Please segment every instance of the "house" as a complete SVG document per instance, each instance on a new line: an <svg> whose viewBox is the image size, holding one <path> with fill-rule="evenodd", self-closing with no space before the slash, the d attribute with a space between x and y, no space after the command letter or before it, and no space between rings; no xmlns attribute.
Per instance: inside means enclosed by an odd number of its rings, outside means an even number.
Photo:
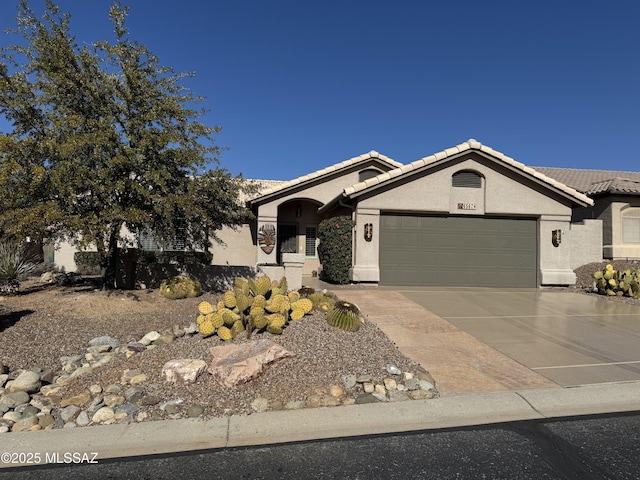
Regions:
<svg viewBox="0 0 640 480"><path fill-rule="evenodd" d="M634 172L603 170L589 170L561 168L545 168L539 167L538 171L559 181L586 195L595 201L593 206L573 209L572 221L577 222L586 219L597 219L602 221L603 229L602 245L604 258L611 259L640 259L640 172Z"/></svg>
<svg viewBox="0 0 640 480"><path fill-rule="evenodd" d="M277 264L294 255L302 265L304 276L322 269L317 254L319 222L340 214L350 215L356 222L353 240L352 281L389 285L535 287L549 285L571 285L575 283L574 269L581 265L602 260L603 255L619 256L624 251L640 258L639 173L611 172L579 182L580 170L529 167L475 140L469 141L405 165L375 151L352 158L289 181L262 181L263 191L246 202L256 216L254 222L236 229L225 229L218 234L225 244L211 247L214 265L229 267Z"/></svg>
<svg viewBox="0 0 640 480"><path fill-rule="evenodd" d="M272 186L248 202L258 220L241 235L226 238L226 244L240 244L251 264L281 263L284 254L296 252L304 255L304 274L310 274L320 267L316 252L318 225L322 219L339 214L349 214L356 221L351 278L355 282L371 282L383 285L426 285L532 287L543 285L570 285L576 282L573 268L602 258L601 221L587 218L571 223L574 209L590 209L594 203L587 195L474 140L404 165L373 151L298 178ZM225 249L213 247L214 263L225 263Z"/></svg>

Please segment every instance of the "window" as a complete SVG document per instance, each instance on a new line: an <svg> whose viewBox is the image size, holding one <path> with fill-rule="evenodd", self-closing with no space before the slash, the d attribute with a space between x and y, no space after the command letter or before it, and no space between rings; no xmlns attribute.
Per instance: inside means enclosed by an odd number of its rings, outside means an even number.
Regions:
<svg viewBox="0 0 640 480"><path fill-rule="evenodd" d="M362 182L368 179L373 178L381 174L382 172L378 170L374 169L366 169L359 172L359 182Z"/></svg>
<svg viewBox="0 0 640 480"><path fill-rule="evenodd" d="M633 208L623 214L622 222L623 232L623 244L640 244L640 209Z"/></svg>
<svg viewBox="0 0 640 480"><path fill-rule="evenodd" d="M277 257L277 262L282 264L282 253L297 253L298 250L297 245L298 240L297 236L298 232L297 224L279 224L278 227L277 240L278 244Z"/></svg>
<svg viewBox="0 0 640 480"><path fill-rule="evenodd" d="M452 187L471 188L482 188L482 177L478 173L470 171L462 171L455 173L452 177Z"/></svg>
<svg viewBox="0 0 640 480"><path fill-rule="evenodd" d="M184 232L180 234L170 242L166 244L163 244L148 230L140 234L140 246L143 251L186 251L186 236Z"/></svg>
<svg viewBox="0 0 640 480"><path fill-rule="evenodd" d="M317 231L315 226L310 226L305 228L305 257L316 257L317 255L316 247Z"/></svg>

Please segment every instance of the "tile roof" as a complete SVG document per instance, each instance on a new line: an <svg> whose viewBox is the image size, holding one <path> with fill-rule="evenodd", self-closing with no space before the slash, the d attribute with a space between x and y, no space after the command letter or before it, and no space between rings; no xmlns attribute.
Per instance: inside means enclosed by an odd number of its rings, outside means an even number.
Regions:
<svg viewBox="0 0 640 480"><path fill-rule="evenodd" d="M592 205L593 201L582 193L564 183L544 174L540 169L534 169L523 164L475 140L471 139L466 142L445 150L423 158L380 175L376 177L344 189L343 195L347 197L354 196L365 190L377 185L381 185L397 177L409 174L410 172L420 170L441 162L453 156L468 151L477 150L488 154L513 168L521 171L577 200L588 205Z"/></svg>
<svg viewBox="0 0 640 480"><path fill-rule="evenodd" d="M349 159L317 171L297 178L292 180L283 182L261 191L259 195L252 200L255 200L263 196L269 195L320 177L324 175L329 174L366 161L373 158L379 159L393 167L399 167L403 165L384 155L372 150L368 153L355 157Z"/></svg>
<svg viewBox="0 0 640 480"><path fill-rule="evenodd" d="M568 168L536 167L536 170L541 172L577 190L590 196L602 193L617 193L640 194L640 172L636 172L605 170L572 169Z"/></svg>

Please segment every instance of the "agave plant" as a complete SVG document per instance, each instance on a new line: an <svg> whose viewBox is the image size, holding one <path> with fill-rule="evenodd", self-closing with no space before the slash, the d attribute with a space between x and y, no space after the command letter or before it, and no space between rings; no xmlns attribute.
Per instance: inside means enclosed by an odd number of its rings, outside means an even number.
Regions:
<svg viewBox="0 0 640 480"><path fill-rule="evenodd" d="M0 290L9 293L15 293L19 287L19 280L25 277L39 266L41 262L37 255L28 253L15 242L7 241L0 241Z"/></svg>

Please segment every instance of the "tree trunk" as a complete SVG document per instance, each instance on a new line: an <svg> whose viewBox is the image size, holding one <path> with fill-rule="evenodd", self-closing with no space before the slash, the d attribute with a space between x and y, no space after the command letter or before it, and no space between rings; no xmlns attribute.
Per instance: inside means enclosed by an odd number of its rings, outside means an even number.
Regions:
<svg viewBox="0 0 640 480"><path fill-rule="evenodd" d="M106 254L104 270L103 287L104 290L116 289L116 275L117 263L118 243L120 227L114 228L110 233L108 249Z"/></svg>

